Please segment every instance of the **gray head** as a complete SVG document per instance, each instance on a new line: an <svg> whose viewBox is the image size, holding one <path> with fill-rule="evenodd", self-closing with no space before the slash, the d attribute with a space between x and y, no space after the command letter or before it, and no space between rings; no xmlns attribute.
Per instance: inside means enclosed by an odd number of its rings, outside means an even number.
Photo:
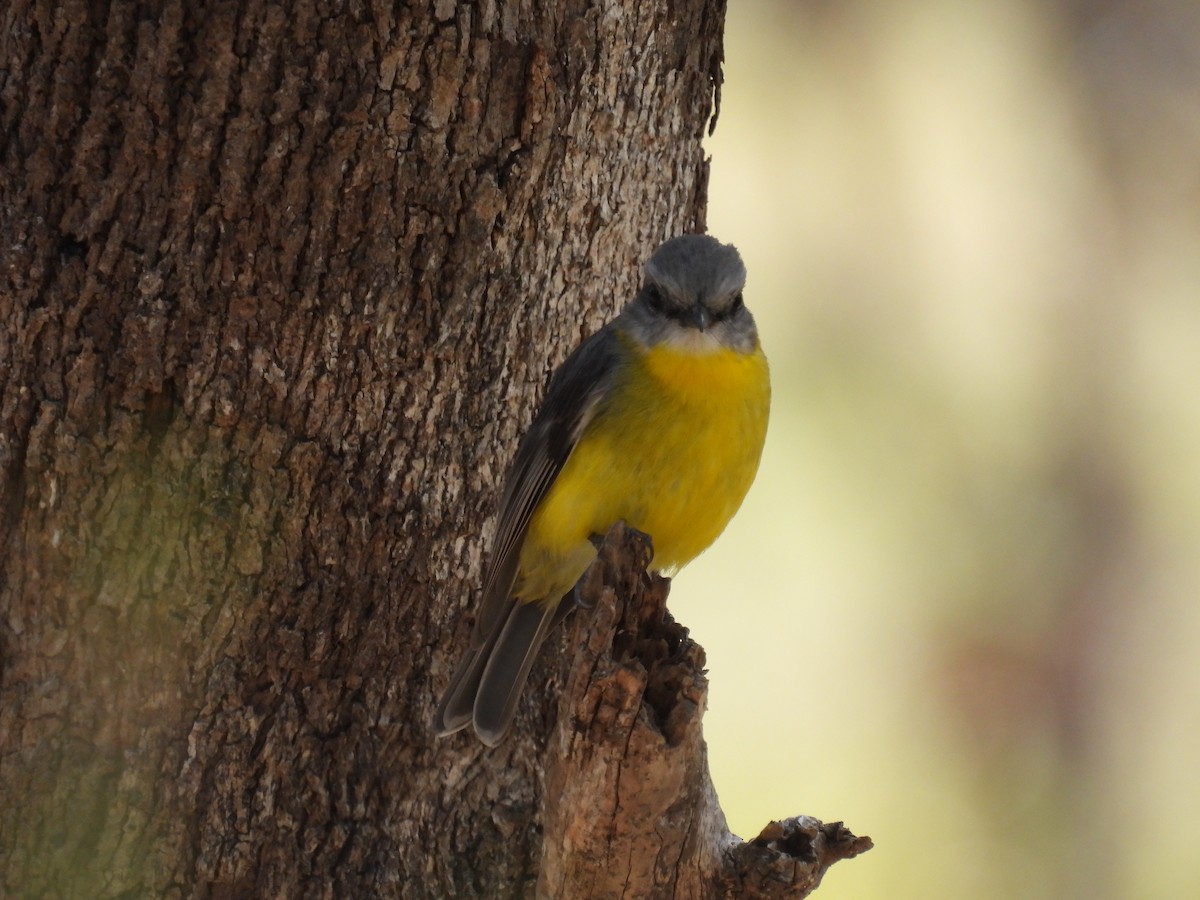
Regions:
<svg viewBox="0 0 1200 900"><path fill-rule="evenodd" d="M660 245L645 265L645 276L640 292L621 314L629 333L646 347L668 342L679 350L695 353L713 352L723 347L745 353L753 352L758 344L754 319L744 305L742 295L747 272L736 249L706 235L690 234L673 238Z"/></svg>

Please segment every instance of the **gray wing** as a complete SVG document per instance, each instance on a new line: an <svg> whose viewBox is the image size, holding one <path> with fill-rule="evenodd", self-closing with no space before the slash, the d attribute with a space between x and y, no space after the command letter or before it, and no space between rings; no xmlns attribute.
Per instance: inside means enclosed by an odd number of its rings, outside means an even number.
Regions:
<svg viewBox="0 0 1200 900"><path fill-rule="evenodd" d="M489 745L498 742L510 722L532 659L546 634L562 618L559 610L516 603L510 596L530 518L547 493L582 434L608 394L614 379L619 340L611 323L579 346L554 375L540 410L520 444L503 492L497 535L485 577L484 589L468 649L447 687L434 718L438 734L449 734L469 724L477 707L480 711L476 730ZM482 690L486 694L481 705L475 701Z"/></svg>
<svg viewBox="0 0 1200 900"><path fill-rule="evenodd" d="M541 407L519 446L505 484L495 542L484 582L484 591L476 622L476 637L492 633L516 577L521 548L531 518L565 464L578 440L608 393L612 384L618 350L614 323L610 323L582 343L554 374Z"/></svg>

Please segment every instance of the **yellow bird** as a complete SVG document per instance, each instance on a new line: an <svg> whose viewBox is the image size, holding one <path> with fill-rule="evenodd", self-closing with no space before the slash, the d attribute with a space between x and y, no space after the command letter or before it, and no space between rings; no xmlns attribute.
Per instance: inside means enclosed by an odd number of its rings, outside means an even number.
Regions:
<svg viewBox="0 0 1200 900"><path fill-rule="evenodd" d="M604 535L618 519L650 536L653 548L652 570L671 575L710 546L739 508L755 476L767 429L770 395L769 371L753 318L743 301L746 270L736 249L706 235L683 235L664 242L646 263L642 288L617 318L582 343L555 373L541 408L519 446L501 501L499 524L470 645L439 706L434 727L444 736L472 724L480 740L494 747L507 731L534 658L550 629L576 605L572 590L597 554L592 536Z"/></svg>

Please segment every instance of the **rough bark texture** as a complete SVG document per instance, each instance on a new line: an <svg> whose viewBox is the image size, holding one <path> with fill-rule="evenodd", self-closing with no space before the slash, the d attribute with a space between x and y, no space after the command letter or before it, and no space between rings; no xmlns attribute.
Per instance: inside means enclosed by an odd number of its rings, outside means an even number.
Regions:
<svg viewBox="0 0 1200 900"><path fill-rule="evenodd" d="M12 0L0 31L0 785L0 896L527 896L534 893L543 840L542 811L546 740L555 720L563 636L550 643L510 740L494 753L466 739L433 740L431 707L465 638L499 479L550 369L630 295L641 257L663 237L702 226L706 169L700 142L718 85L724 0L390 4L131 2Z"/></svg>
<svg viewBox="0 0 1200 900"><path fill-rule="evenodd" d="M544 854L537 895L546 897L801 898L816 888L828 866L871 848L870 838L857 838L838 823L826 825L807 817L772 823L755 839L744 843L729 832L709 776L701 723L707 695L704 652L665 610L670 581L645 573L652 554L649 538L618 523L605 539L597 563L588 571L581 594L588 607L575 613L557 721L546 763Z"/></svg>

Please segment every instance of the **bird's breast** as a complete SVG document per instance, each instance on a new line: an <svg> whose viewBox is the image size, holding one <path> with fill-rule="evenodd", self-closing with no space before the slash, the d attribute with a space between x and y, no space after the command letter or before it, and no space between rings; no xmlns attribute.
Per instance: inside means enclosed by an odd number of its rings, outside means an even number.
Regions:
<svg viewBox="0 0 1200 900"><path fill-rule="evenodd" d="M522 552L517 594L522 600L557 598L574 584L594 554L588 536L605 533L618 519L651 536L655 553L651 568L671 574L706 549L718 536L739 507L757 471L767 426L770 393L767 363L761 351L748 354L722 349L699 355L661 348L640 350L629 348L616 367L613 383L534 516Z"/></svg>
<svg viewBox="0 0 1200 900"><path fill-rule="evenodd" d="M765 357L759 349L752 353L742 353L723 348L704 353L684 352L666 347L656 347L643 351L639 363L650 377L646 384L661 393L661 401L668 406L679 403L713 407L713 415L736 417L749 405L769 403L769 377Z"/></svg>
<svg viewBox="0 0 1200 900"><path fill-rule="evenodd" d="M699 355L661 347L649 349L630 364L629 377L622 380L610 411L612 422L602 424L623 451L612 460L628 502L620 517L652 537L655 551L654 568L672 572L702 552L714 541L740 506L756 474L767 428L770 395L768 366L762 352L741 353L723 348Z"/></svg>

